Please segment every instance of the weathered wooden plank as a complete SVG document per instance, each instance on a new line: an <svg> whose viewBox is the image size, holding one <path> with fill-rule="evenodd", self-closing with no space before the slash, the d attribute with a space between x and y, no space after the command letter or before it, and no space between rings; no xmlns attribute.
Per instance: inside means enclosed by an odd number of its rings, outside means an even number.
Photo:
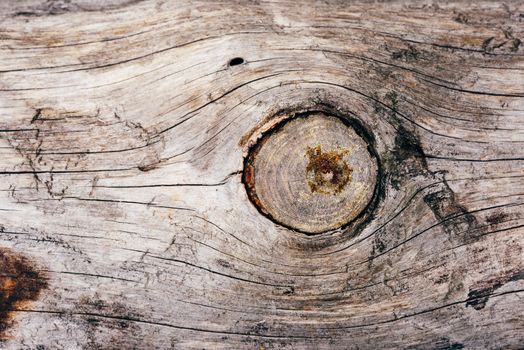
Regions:
<svg viewBox="0 0 524 350"><path fill-rule="evenodd" d="M440 349L519 348L524 345L524 312L521 306L524 284L524 43L524 5L521 1L421 3L406 1L379 2L205 1L30 1L0 1L0 347L8 349L78 349L135 348L214 349L327 348L334 349L393 348ZM333 231L304 235L296 224L280 226L258 210L246 191L244 166L254 145L280 123L310 111L335 116L370 135L365 140L377 158L376 200L355 220ZM304 148L303 157L313 137L291 145ZM290 191L285 206L299 203ZM344 191L327 191L331 202ZM329 182L336 166L324 174ZM271 193L273 180L265 182Z"/></svg>

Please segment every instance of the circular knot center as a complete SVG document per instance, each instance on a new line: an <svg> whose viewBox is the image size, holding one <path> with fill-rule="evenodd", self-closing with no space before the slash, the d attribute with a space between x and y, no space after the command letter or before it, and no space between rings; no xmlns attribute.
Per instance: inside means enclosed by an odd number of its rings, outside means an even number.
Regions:
<svg viewBox="0 0 524 350"><path fill-rule="evenodd" d="M322 152L321 146L319 145L313 148L307 147L306 155L309 159L306 169L308 184L311 191L326 194L333 194L340 193L351 180L352 170L343 158L350 150L342 148L330 151Z"/></svg>

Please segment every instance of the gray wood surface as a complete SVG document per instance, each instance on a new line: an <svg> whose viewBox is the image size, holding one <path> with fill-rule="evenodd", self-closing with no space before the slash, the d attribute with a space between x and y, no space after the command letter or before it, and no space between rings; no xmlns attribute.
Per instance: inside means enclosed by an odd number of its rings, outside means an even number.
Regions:
<svg viewBox="0 0 524 350"><path fill-rule="evenodd" d="M524 347L524 2L518 1L409 2L283 1L57 1L0 1L0 349L518 349ZM247 155L262 135L286 118L310 111L341 116L364 133L378 163L377 191L372 203L350 227L309 236L278 224L256 208L246 192L244 166Z"/></svg>

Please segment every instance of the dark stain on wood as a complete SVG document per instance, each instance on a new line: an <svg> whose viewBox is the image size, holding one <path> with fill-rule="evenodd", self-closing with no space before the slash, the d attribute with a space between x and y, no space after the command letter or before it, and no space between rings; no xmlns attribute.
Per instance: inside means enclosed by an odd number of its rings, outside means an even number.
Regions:
<svg viewBox="0 0 524 350"><path fill-rule="evenodd" d="M9 327L13 325L13 311L19 308L23 308L29 303L38 299L42 290L48 287L47 278L39 271L35 264L28 259L9 250L4 248L0 248L0 340L6 339L6 332Z"/></svg>
<svg viewBox="0 0 524 350"><path fill-rule="evenodd" d="M453 342L448 338L447 337L441 339L437 341L434 348L431 349L436 350L459 350L464 348L463 344L459 342Z"/></svg>
<svg viewBox="0 0 524 350"><path fill-rule="evenodd" d="M438 191L428 194L424 197L424 201L429 207L431 209L437 220L441 222L445 232L451 235L460 235L463 233L468 233L469 237L466 238L475 238L473 236L476 230L472 230L477 226L477 221L474 215L470 213L462 206L456 202L454 193L453 192L445 180L444 179Z"/></svg>
<svg viewBox="0 0 524 350"><path fill-rule="evenodd" d="M468 212L466 208L459 204L455 198L455 194L448 184L445 179L430 171L428 167L425 154L418 139L415 134L407 130L395 116L398 108L397 93L388 93L385 98L389 100L392 107L392 118L391 122L395 124L397 131L395 138L395 145L390 155L386 158L385 165L389 179L393 188L400 190L405 182L414 177L419 176L441 182L434 191L424 196L424 201L432 211L436 218L441 222L445 232L451 235L459 235L467 233L469 238L473 238L477 221L474 215ZM380 253L380 245L375 247ZM384 111L379 110L378 113L384 114Z"/></svg>
<svg viewBox="0 0 524 350"><path fill-rule="evenodd" d="M142 348L135 338L134 340L132 335L137 333L138 328L137 323L144 319L145 316L139 312L130 304L117 301L109 301L98 298L96 293L91 296L81 296L75 304L75 308L73 313L86 316L73 319L77 327L83 330L86 338L85 345L85 349L106 349L110 343L112 348ZM110 336L109 339L101 336L102 334ZM133 342L131 347L128 342Z"/></svg>
<svg viewBox="0 0 524 350"><path fill-rule="evenodd" d="M351 180L352 169L348 166L347 162L343 159L344 155L348 153L348 150L344 149L328 151L322 152L321 147L317 146L314 148L310 148L305 152L309 159L306 169L308 181L308 185L311 191L326 194L333 194L340 193Z"/></svg>
<svg viewBox="0 0 524 350"><path fill-rule="evenodd" d="M412 177L420 175L427 175L430 173L427 169L426 157L416 137L401 125L397 125L397 134L395 138L395 145L391 153L391 157L387 163L389 170L388 174L390 178L391 184L397 190L401 188L403 181Z"/></svg>
<svg viewBox="0 0 524 350"><path fill-rule="evenodd" d="M518 270L503 276L497 277L490 280L481 282L469 290L468 297L465 305L467 307L471 306L476 310L480 310L484 308L490 297L496 290L500 288L507 283L515 281L524 279L524 270Z"/></svg>
<svg viewBox="0 0 524 350"><path fill-rule="evenodd" d="M402 49L391 54L391 58L395 60L399 60L406 61L406 62L413 61L418 59L420 54L416 48L410 45L409 44L407 49Z"/></svg>
<svg viewBox="0 0 524 350"><path fill-rule="evenodd" d="M469 20L467 16L464 14L459 12L454 18L454 21L459 22L457 23L467 24Z"/></svg>
<svg viewBox="0 0 524 350"><path fill-rule="evenodd" d="M427 164L425 159L425 155L418 141L415 136L404 128L400 126L398 129L398 132L395 138L395 147L393 153L397 161L401 162L413 158L417 159L421 163L416 167L420 170L427 168Z"/></svg>
<svg viewBox="0 0 524 350"><path fill-rule="evenodd" d="M506 213L500 212L489 216L486 218L486 222L491 225L496 225L501 223L506 219L508 215Z"/></svg>

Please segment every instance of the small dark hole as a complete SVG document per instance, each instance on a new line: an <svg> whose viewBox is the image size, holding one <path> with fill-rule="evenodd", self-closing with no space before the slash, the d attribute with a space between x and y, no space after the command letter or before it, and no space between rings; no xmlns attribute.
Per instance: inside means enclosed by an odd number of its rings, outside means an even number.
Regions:
<svg viewBox="0 0 524 350"><path fill-rule="evenodd" d="M232 59L229 62L229 66L234 66L239 65L244 63L244 59L240 57L236 57Z"/></svg>

